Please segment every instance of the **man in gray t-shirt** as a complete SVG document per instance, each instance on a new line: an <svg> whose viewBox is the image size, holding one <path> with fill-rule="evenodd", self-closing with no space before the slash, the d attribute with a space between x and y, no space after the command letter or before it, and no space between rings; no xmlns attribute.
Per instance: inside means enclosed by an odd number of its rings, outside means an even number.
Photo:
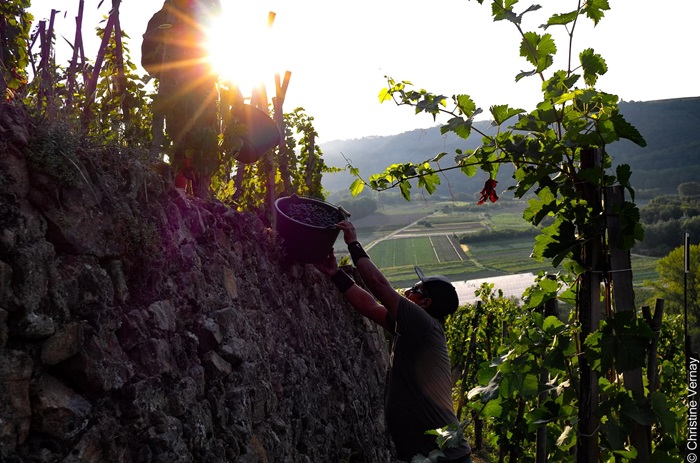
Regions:
<svg viewBox="0 0 700 463"><path fill-rule="evenodd" d="M417 453L426 456L437 447L435 436L424 434L428 431L459 423L453 409L451 394L452 382L450 364L442 322L446 316L454 312L459 304L455 288L447 278L438 275L425 277L417 266L416 271L420 281L410 289L403 296L397 292L369 258L358 241L353 225L346 220L336 224L344 233L344 238L354 263L371 294L354 284L353 280L338 267L335 256L332 252L323 262L314 263L318 269L328 275L345 297L358 312L396 335L385 410L389 430L399 459L409 462ZM445 457L438 462L471 463L471 450L465 439L456 447L443 449Z"/></svg>

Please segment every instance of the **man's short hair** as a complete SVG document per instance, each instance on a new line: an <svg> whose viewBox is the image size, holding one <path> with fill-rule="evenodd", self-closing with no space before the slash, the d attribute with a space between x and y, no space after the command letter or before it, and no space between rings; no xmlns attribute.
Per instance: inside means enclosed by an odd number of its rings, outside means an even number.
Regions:
<svg viewBox="0 0 700 463"><path fill-rule="evenodd" d="M455 288L452 284L449 279L441 275L424 276L422 271L417 265L414 268L427 293L427 295L432 301L431 305L428 311L430 315L437 319L441 319L455 312L459 306L459 299Z"/></svg>

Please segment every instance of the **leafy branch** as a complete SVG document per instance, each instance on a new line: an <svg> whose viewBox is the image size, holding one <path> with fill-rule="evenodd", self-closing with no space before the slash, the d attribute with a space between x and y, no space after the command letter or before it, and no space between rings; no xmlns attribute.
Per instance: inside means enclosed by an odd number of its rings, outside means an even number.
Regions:
<svg viewBox="0 0 700 463"><path fill-rule="evenodd" d="M596 462L599 445L609 450L617 462L639 457L647 462L650 451L635 438L637 427L672 421L664 398L656 400L657 409L651 409L643 390L627 390L616 379L605 385L606 378L638 367L650 338L644 322L618 314L605 321L600 330L589 314L601 313L600 284L611 287L607 256L613 246L625 251L644 238L637 207L632 201L613 202L609 194L624 189L634 198L629 165L621 165L613 169L607 146L624 138L644 148L645 138L619 113L618 97L595 88L600 76L608 72L606 61L590 47L574 54L573 37L580 20L586 18L597 26L609 8L607 0L577 1L574 9L553 15L541 27L544 31L556 27L565 28L569 45L565 69L553 68L558 50L552 33L524 30L522 22L541 6L533 5L518 13L518 0L491 0L492 20L512 23L520 34L519 54L530 66L516 75L516 83L527 77L540 76L542 99L531 112L505 105L492 105L489 110L493 132L480 130L474 125L475 117L483 113L468 94L447 95L414 88L410 81L387 78L387 85L379 94L379 101L414 108L416 114L424 113L448 118L440 127L441 134L453 133L463 141L476 134L482 138L476 149L455 149L453 166L441 166L437 163L448 154L442 152L425 161L393 164L366 180L350 165L350 172L357 177L349 189L356 195L366 187L378 190L399 188L404 198L409 201L412 182L431 195L439 181L438 173L458 169L471 178L480 170L488 175L479 203L498 200L494 190L501 165L513 164L515 185L509 188L517 199L531 195L522 217L534 226L543 225L534 243L533 258L550 259L554 268L562 264L567 274L555 276L555 282L542 277L528 293L528 309L533 310L559 298L565 280L574 290L567 292L576 309L569 323L531 311L512 321L512 332L492 361L482 363L478 373L478 384L466 397L479 398L485 406L473 405L472 412L479 410L495 424L498 445L515 462L527 457L522 447L529 433L544 425L557 434L557 458L570 459L572 446L576 445L578 462ZM613 243L608 234L610 215L620 222L618 237ZM594 416L592 404L599 404L602 416ZM654 449L660 455L665 451L660 445ZM598 377L602 391L598 396Z"/></svg>

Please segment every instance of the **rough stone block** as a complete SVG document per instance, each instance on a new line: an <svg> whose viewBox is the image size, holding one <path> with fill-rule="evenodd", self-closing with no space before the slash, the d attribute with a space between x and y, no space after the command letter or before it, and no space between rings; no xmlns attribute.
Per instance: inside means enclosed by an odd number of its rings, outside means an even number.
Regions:
<svg viewBox="0 0 700 463"><path fill-rule="evenodd" d="M41 355L42 362L49 365L55 365L77 354L80 350L84 341L84 326L80 323L74 322L63 326L43 343Z"/></svg>
<svg viewBox="0 0 700 463"><path fill-rule="evenodd" d="M30 380L33 366L31 358L25 353L20 351L0 349L0 397L3 397L0 401L0 457L4 458L26 439L29 432L31 417L31 407L29 395Z"/></svg>
<svg viewBox="0 0 700 463"><path fill-rule="evenodd" d="M87 425L92 405L83 397L53 377L43 373L32 387L32 430L38 432L61 439L73 437Z"/></svg>

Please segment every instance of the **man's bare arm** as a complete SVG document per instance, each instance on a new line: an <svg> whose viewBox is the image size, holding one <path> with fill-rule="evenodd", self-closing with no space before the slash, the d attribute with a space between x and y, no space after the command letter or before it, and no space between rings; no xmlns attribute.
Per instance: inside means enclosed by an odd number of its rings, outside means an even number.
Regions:
<svg viewBox="0 0 700 463"><path fill-rule="evenodd" d="M394 332L394 317L392 317L386 307L378 303L372 295L357 285L352 285L343 295L353 307L362 315L378 324L390 332Z"/></svg>
<svg viewBox="0 0 700 463"><path fill-rule="evenodd" d="M314 266L323 273L331 277L331 279L351 305L362 315L378 324L388 330L394 333L394 318L389 312L386 307L376 301L372 295L362 288L356 285L354 281L341 269L338 266L334 252L332 251L325 259L319 262L314 263Z"/></svg>
<svg viewBox="0 0 700 463"><path fill-rule="evenodd" d="M396 320L396 314L401 296L392 286L380 270L374 264L369 258L362 248L357 238L356 232L352 223L346 220L336 224L337 228L341 229L344 235L344 239L353 258L353 262L360 274L363 281L371 292L389 312L392 318ZM365 257L358 258L360 255Z"/></svg>

